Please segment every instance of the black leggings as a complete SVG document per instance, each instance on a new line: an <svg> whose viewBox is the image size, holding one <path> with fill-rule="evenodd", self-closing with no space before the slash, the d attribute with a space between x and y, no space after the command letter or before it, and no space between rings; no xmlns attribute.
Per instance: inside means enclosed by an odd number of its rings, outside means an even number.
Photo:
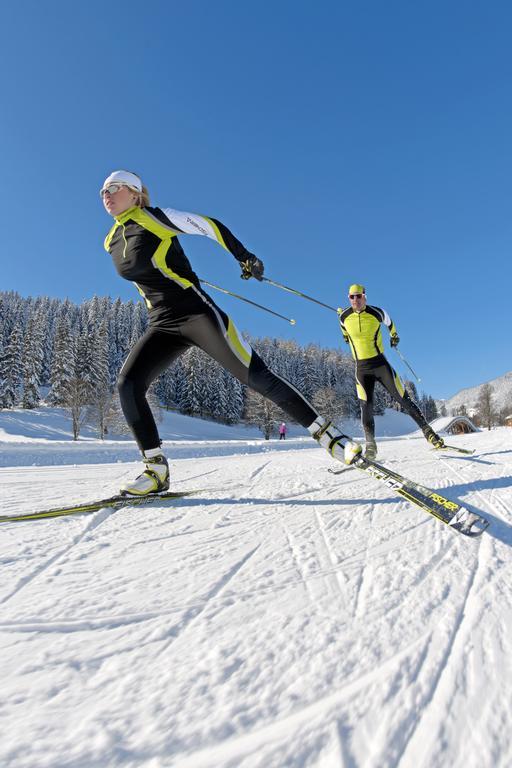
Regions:
<svg viewBox="0 0 512 768"><path fill-rule="evenodd" d="M244 384L271 400L296 421L307 428L319 415L310 403L288 382L271 371L254 351L242 338L228 316L211 301L203 313L188 316L167 324L165 330L151 327L132 349L120 372L118 383L121 405L126 419L142 452L157 447L161 444L154 418L146 398L146 393L151 383L175 360L189 347L196 346L203 350Z"/></svg>
<svg viewBox="0 0 512 768"><path fill-rule="evenodd" d="M415 402L410 397L399 376L385 359L377 365L368 365L360 364L356 366L356 384L361 410L361 417L366 440L374 441L375 435L375 425L373 411L374 384L379 381L391 395L415 421L422 430L429 425Z"/></svg>

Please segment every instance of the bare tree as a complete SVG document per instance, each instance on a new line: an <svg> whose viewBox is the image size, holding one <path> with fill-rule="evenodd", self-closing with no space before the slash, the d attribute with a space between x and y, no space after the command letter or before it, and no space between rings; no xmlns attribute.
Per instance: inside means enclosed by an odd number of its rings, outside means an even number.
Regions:
<svg viewBox="0 0 512 768"><path fill-rule="evenodd" d="M92 422L98 428L98 437L103 441L108 429L108 424L112 409L113 394L108 386L97 386L91 393L88 405L86 417L88 422Z"/></svg>
<svg viewBox="0 0 512 768"><path fill-rule="evenodd" d="M501 409L498 415L498 424L504 427L507 423L507 420L511 418L512 412L512 401L509 401L508 404Z"/></svg>
<svg viewBox="0 0 512 768"><path fill-rule="evenodd" d="M312 399L313 406L323 415L335 421L340 420L345 414L344 405L344 401L341 395L332 387L321 387L314 392Z"/></svg>
<svg viewBox="0 0 512 768"><path fill-rule="evenodd" d="M495 413L493 399L493 389L491 385L487 383L482 386L477 403L477 411L479 420L482 425L487 427L490 430L495 420Z"/></svg>
<svg viewBox="0 0 512 768"><path fill-rule="evenodd" d="M103 426L103 434L112 433L120 435L130 435L131 431L122 411L119 398L119 394L117 390L115 390L111 397L104 421Z"/></svg>
<svg viewBox="0 0 512 768"><path fill-rule="evenodd" d="M261 396L253 390L248 390L247 395L245 415L246 421L257 426L264 435L265 439L269 440L273 433L278 423L279 423L287 418L281 409L270 400Z"/></svg>
<svg viewBox="0 0 512 768"><path fill-rule="evenodd" d="M69 409L72 419L73 439L78 440L81 428L85 420L87 407L90 402L90 387L88 383L78 378L74 378L70 380L67 388L64 405Z"/></svg>

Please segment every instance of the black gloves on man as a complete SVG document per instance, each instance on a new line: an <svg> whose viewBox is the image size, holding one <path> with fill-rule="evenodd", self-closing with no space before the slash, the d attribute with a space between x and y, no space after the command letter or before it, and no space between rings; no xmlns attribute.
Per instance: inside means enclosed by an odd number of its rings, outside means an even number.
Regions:
<svg viewBox="0 0 512 768"><path fill-rule="evenodd" d="M400 340L398 335L396 334L395 334L390 337L390 345L392 348L396 348L398 345Z"/></svg>
<svg viewBox="0 0 512 768"><path fill-rule="evenodd" d="M252 277L256 278L258 281L262 281L264 272L264 266L262 261L253 254L248 254L247 259L241 263L242 273L241 278L246 280Z"/></svg>

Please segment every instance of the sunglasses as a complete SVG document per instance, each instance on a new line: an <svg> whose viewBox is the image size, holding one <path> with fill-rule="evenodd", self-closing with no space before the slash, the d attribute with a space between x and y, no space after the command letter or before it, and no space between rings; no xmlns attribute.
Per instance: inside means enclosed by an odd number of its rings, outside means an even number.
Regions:
<svg viewBox="0 0 512 768"><path fill-rule="evenodd" d="M129 185L118 183L112 183L105 187L100 190L100 197L103 197L107 191L109 195L115 194L123 187L125 187Z"/></svg>
<svg viewBox="0 0 512 768"><path fill-rule="evenodd" d="M351 300L356 299L362 298L365 295L361 293L357 293L355 294L349 294L349 297Z"/></svg>

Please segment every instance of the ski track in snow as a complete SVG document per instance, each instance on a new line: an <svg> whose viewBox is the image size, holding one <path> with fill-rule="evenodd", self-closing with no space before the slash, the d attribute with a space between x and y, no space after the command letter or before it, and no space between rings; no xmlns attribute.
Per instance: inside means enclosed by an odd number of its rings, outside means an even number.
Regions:
<svg viewBox="0 0 512 768"><path fill-rule="evenodd" d="M104 509L93 513L93 518L88 521L83 531L72 538L69 544L36 566L20 579L15 585L11 592L0 598L0 605L7 603L13 597L21 591L27 585L52 566L57 564L71 549L79 544L82 539L93 532L105 519L114 514L116 510Z"/></svg>
<svg viewBox="0 0 512 768"><path fill-rule="evenodd" d="M3 689L0 701L0 765L4 768L441 768L508 768L512 763L512 455L509 430L503 429L453 439L477 450L474 457L432 454L422 440L397 438L383 442L378 460L485 513L493 524L478 540L465 539L357 470L335 476L325 471L333 462L319 449L290 448L240 454L180 459L172 464L176 489L197 489L196 495L139 508L128 506L81 516L1 526L0 634ZM12 515L107 495L136 465L111 464L0 469L1 496Z"/></svg>

